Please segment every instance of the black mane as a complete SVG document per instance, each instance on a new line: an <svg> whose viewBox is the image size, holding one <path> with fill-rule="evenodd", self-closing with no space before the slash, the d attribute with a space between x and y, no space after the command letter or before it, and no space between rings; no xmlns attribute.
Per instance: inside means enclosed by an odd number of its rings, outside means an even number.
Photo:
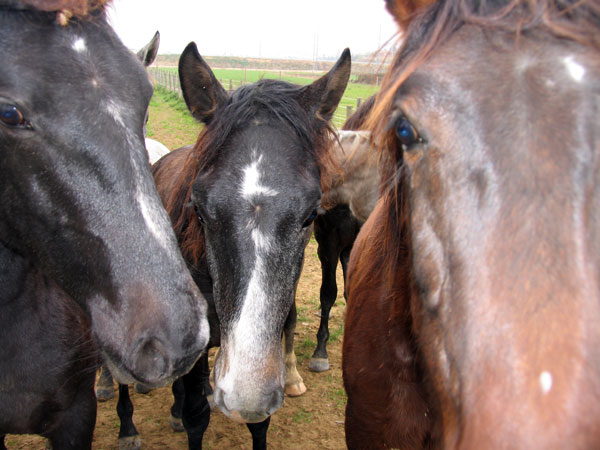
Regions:
<svg viewBox="0 0 600 450"><path fill-rule="evenodd" d="M230 97L226 105L218 110L211 121L200 134L195 150L201 161L200 170L211 167L220 150L233 133L247 126L257 116L268 116L290 127L301 141L303 146L315 160L319 160L321 151L328 143L332 129L328 122L321 120L317 127L313 126L315 119L311 112L302 107L299 101L303 87L282 81L269 79L264 79L255 83L238 88Z"/></svg>

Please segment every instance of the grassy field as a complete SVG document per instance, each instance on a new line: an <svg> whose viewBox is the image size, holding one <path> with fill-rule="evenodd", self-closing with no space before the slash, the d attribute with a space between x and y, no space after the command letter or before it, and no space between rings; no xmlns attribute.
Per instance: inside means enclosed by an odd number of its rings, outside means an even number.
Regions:
<svg viewBox="0 0 600 450"><path fill-rule="evenodd" d="M300 85L305 85L311 83L324 73L315 73L299 74L298 72L278 71L253 70L247 69L213 69L215 75L226 89L232 88L234 89L245 83L252 83L264 78L277 79ZM357 101L359 98L364 100L377 92L379 86L350 82L347 86L346 90L334 117L333 122L337 127L341 127L347 116L347 107L351 106L354 112L357 106ZM161 68L160 71L166 71L177 74L177 68Z"/></svg>
<svg viewBox="0 0 600 450"><path fill-rule="evenodd" d="M149 120L147 126L147 136L163 143L172 150L179 147L194 143L202 127L190 114L184 101L178 95L157 85L149 106Z"/></svg>

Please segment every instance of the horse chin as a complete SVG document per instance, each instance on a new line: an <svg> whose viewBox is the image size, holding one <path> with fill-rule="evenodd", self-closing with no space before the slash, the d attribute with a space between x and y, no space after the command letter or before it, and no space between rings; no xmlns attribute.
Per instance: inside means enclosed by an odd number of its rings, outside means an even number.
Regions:
<svg viewBox="0 0 600 450"><path fill-rule="evenodd" d="M282 406L282 402L266 411L253 411L245 409L243 410L234 410L230 409L226 406L226 402L224 398L224 392L217 388L213 392L213 405L215 405L228 417L234 421L241 424L256 423L262 422L275 412Z"/></svg>
<svg viewBox="0 0 600 450"><path fill-rule="evenodd" d="M171 377L164 379L162 379L158 382L154 382L144 379L137 378L126 368L121 364L115 362L106 352L102 352L104 361L113 377L119 384L128 384L141 383L148 388L153 389L169 385L177 377Z"/></svg>
<svg viewBox="0 0 600 450"><path fill-rule="evenodd" d="M262 422L267 419L270 415L258 414L247 414L243 416L237 411L230 411L223 407L219 405L219 409L227 416L234 421L241 424L258 423Z"/></svg>

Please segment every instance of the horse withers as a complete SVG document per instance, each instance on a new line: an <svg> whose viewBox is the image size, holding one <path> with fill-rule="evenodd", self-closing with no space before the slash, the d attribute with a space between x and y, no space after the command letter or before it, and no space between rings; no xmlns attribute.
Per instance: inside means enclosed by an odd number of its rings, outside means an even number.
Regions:
<svg viewBox="0 0 600 450"><path fill-rule="evenodd" d="M320 79L305 87L267 79L240 88L229 96L199 54L194 44L190 44L180 57L179 74L186 103L194 116L206 124L194 147L175 151L162 158L153 168L158 190L172 219L184 255L202 291L214 307L211 322L211 345L220 345L220 350L214 368L215 378L214 401L220 409L235 420L250 423L255 448L264 448L269 417L282 405L286 373L281 344L282 332L295 326L294 292L303 263L304 249L321 201L322 187L327 185L332 165L328 150L333 134L329 121L343 94L350 72L350 55L347 49L333 68ZM182 377L185 387L184 421L190 440L190 448L200 448L202 435L208 424L209 410L205 395L196 401L189 394L188 388L204 389L201 382L195 382L192 374ZM186 410L205 415L202 424L186 423ZM286 333L286 347L294 335Z"/></svg>
<svg viewBox="0 0 600 450"><path fill-rule="evenodd" d="M18 301L20 292L26 287L29 268L33 267L66 296L73 298L90 318L93 337L121 380L138 380L154 385L165 383L189 369L207 342L206 304L190 276L182 259L171 226L158 197L149 171L143 138L144 119L152 89L146 73L133 54L122 45L107 22L103 2L36 2L0 1L0 20L5 36L0 44L0 169L0 245L2 253L2 321L13 320L4 305ZM22 380L16 374L3 371L5 383L0 391L2 397L9 391L10 380ZM3 325L2 346L6 347L16 342ZM50 316L46 326L53 326Z"/></svg>
<svg viewBox="0 0 600 450"><path fill-rule="evenodd" d="M569 2L485 1L440 1L407 17L397 16L400 24L410 23L404 31L404 42L385 79L372 115L373 139L383 151L385 193L359 234L349 264L347 317L343 346L344 383L347 391L346 432L348 448L579 449L600 448L600 164L600 19L598 1ZM388 1L390 10L397 12L416 2Z"/></svg>

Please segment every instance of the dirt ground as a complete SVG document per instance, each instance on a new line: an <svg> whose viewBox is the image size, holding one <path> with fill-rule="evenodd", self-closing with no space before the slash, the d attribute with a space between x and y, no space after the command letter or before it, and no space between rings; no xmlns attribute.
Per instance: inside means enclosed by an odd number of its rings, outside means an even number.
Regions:
<svg viewBox="0 0 600 450"><path fill-rule="evenodd" d="M319 290L321 277L315 242L312 238L306 252L304 269L298 286L297 301L299 315L295 338L295 347L298 360L298 369L307 387L307 392L302 396L295 398L286 397L282 408L273 415L268 434L268 448L273 450L286 449L346 449L344 437L344 411L346 400L342 385L341 372L341 337L344 303L341 285L341 268L338 272L339 294L330 318L330 331L334 337L327 346L331 367L329 371L318 374L308 371L308 363L316 342L316 334L319 323ZM172 400L170 388L164 387L145 395L137 394L131 389L134 406L134 422L141 436L143 450L164 450L187 449L187 437L185 433L174 433L168 424L169 410ZM219 411L212 411L210 424L204 438L204 448L208 450L223 449L252 449L251 436L246 427L230 420ZM116 412L116 398L99 405L93 445L93 450L118 450L119 421ZM9 450L41 450L45 448L44 439L36 436L22 436L8 435L5 441Z"/></svg>

